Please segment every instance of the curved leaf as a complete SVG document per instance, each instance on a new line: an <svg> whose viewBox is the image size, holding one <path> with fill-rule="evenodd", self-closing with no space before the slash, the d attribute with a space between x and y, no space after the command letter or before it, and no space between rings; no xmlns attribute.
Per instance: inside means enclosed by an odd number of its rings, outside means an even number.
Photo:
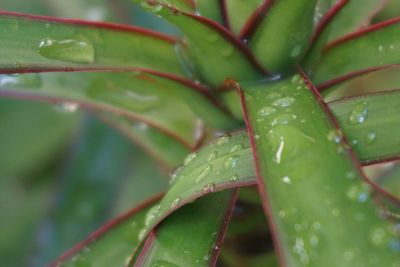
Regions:
<svg viewBox="0 0 400 267"><path fill-rule="evenodd" d="M312 33L314 24L313 17L317 0L300 0L296 1L286 0L277 1L269 0L265 0L263 6L267 9L259 15L263 16L259 19L255 18L256 25L248 25L248 29L241 38L248 39L250 47L265 68L276 74L286 73L293 70L295 63L301 59L308 47L309 39Z"/></svg>
<svg viewBox="0 0 400 267"><path fill-rule="evenodd" d="M400 258L398 252L391 244L398 242L398 234L395 228L381 218L373 201L368 197L369 185L363 181L363 173L358 167L358 163L343 138L343 134L315 89L309 82L296 75L292 78L270 83L266 83L248 88L243 93L243 97L251 141L254 152L258 182L265 211L268 215L281 265L296 266L398 266Z"/></svg>
<svg viewBox="0 0 400 267"><path fill-rule="evenodd" d="M226 79L230 78L242 81L247 81L261 78L263 73L260 67L246 46L237 39L227 30L215 22L206 18L179 11L168 6L159 4L159 8L155 11L157 15L161 16L179 28L184 33L188 40L188 47L190 55L193 57L196 70L202 79L215 86L222 85Z"/></svg>
<svg viewBox="0 0 400 267"><path fill-rule="evenodd" d="M324 88L366 72L370 69L384 68L387 65L400 64L400 42L397 37L400 33L400 19L395 19L377 24L345 37L331 44L316 63L314 69L311 73L311 77L318 86Z"/></svg>
<svg viewBox="0 0 400 267"><path fill-rule="evenodd" d="M61 256L53 263L50 266L54 267L59 266L75 266L78 264L84 265L91 264L91 266L124 266L130 259L132 253L136 250L139 243L139 235L140 229L144 226L146 214L159 199L162 196L157 196L150 199L112 221L106 224L98 230L90 235L84 240Z"/></svg>
<svg viewBox="0 0 400 267"><path fill-rule="evenodd" d="M228 116L210 103L206 95L189 87L179 81L171 81L147 74L127 72L78 72L74 73L55 73L23 74L18 76L0 75L0 95L11 97L43 100L53 103L60 104L71 109L80 106L102 111L109 111L135 120L142 121L176 139L189 148L193 147L197 140L193 133L196 131L196 117L190 108L197 108L197 112L203 112L203 118L210 114L211 120L221 121L224 126L236 125ZM193 103L195 98L197 105L192 105L190 99Z"/></svg>
<svg viewBox="0 0 400 267"><path fill-rule="evenodd" d="M192 204L186 205L164 220L148 238L141 253L135 263L135 266L209 266L215 265L221 247L227 224L228 224L236 197L235 190L205 196Z"/></svg>
<svg viewBox="0 0 400 267"><path fill-rule="evenodd" d="M1 11L0 16L0 22L2 26L0 32L1 43L0 48L0 72L20 73L32 70L74 70L92 68L122 68L127 67L141 69L153 69L181 75L184 74L174 48L175 40L163 35L138 28L113 24L96 22L86 22L73 20L27 15Z"/></svg>

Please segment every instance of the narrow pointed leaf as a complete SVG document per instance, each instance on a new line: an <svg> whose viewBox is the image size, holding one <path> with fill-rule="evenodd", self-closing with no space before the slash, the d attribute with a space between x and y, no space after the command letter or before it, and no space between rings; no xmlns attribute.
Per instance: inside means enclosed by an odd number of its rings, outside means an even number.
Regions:
<svg viewBox="0 0 400 267"><path fill-rule="evenodd" d="M121 73L115 72L78 72L74 73L56 73L24 74L17 76L1 75L0 95L10 97L42 100L61 105L62 107L75 108L79 106L100 111L109 111L138 121L142 121L162 131L189 147L193 147L196 142L194 134L196 127L195 122L196 118L191 109L182 99L188 100L192 97L200 101L197 103L203 103L208 101L204 95L178 82L171 82L164 84L158 78L130 72ZM215 107L210 108L210 103L206 113L215 111ZM216 118L229 120L226 114ZM179 95L183 95L181 100Z"/></svg>
<svg viewBox="0 0 400 267"><path fill-rule="evenodd" d="M243 97L254 154L258 184L265 211L268 216L281 264L289 266L353 266L358 265L366 267L381 266L397 266L400 261L399 253L389 246L393 242L397 242L398 238L395 228L381 218L374 203L365 192L371 190L369 185L363 180L364 176L350 150L343 139L343 134L337 127L327 108L310 83L306 84L300 76L295 76L291 79L287 79L273 83L267 83L247 88L243 93ZM269 117L264 111L276 109ZM382 233L382 238L376 239L376 232Z"/></svg>
<svg viewBox="0 0 400 267"><path fill-rule="evenodd" d="M105 68L116 67L120 68L127 67L142 69L153 69L181 75L184 74L174 49L175 40L169 37L138 28L105 23L87 22L34 16L2 11L0 15L0 24L2 25L0 33L1 42L0 72L23 72L34 69L39 70L75 70L85 68Z"/></svg>
<svg viewBox="0 0 400 267"><path fill-rule="evenodd" d="M251 15L255 12L257 8L264 0L225 0L226 10L227 12L229 25L231 30L237 35L239 34Z"/></svg>
<svg viewBox="0 0 400 267"><path fill-rule="evenodd" d="M261 62L265 68L276 74L285 73L292 70L293 66L302 58L307 48L313 29L314 22L313 17L317 0L302 0L294 1L286 0L276 1L266 0L264 6L266 6L265 15L262 14L261 21L255 25L248 25L249 29L244 34L242 38L248 39L249 45L256 56Z"/></svg>
<svg viewBox="0 0 400 267"><path fill-rule="evenodd" d="M350 78L377 68L382 68L388 65L400 64L400 42L397 37L400 32L400 19L393 19L393 20L380 23L364 29L360 31L342 38L329 46L317 62L311 74L313 81L320 86L326 87Z"/></svg>
<svg viewBox="0 0 400 267"><path fill-rule="evenodd" d="M261 78L263 71L254 58L248 48L223 27L211 20L201 17L179 11L167 6L163 6L156 13L178 27L184 33L188 40L188 48L190 55L194 58L196 72L208 83L212 85L222 85L225 80L229 78L235 79L241 81L247 81Z"/></svg>
<svg viewBox="0 0 400 267"><path fill-rule="evenodd" d="M61 266L75 266L78 264L101 267L111 266L120 267L124 266L130 258L132 253L136 250L139 244L139 233L144 224L146 214L159 199L161 197L157 196L141 204L137 207L108 223L90 235L84 240L68 251L49 266L55 267L64 264Z"/></svg>
<svg viewBox="0 0 400 267"><path fill-rule="evenodd" d="M330 28L329 39L333 40L355 31L359 29L368 25L375 14L384 6L387 1L383 0L350 0L346 5L335 17L331 24Z"/></svg>
<svg viewBox="0 0 400 267"><path fill-rule="evenodd" d="M135 266L210 266L215 265L222 243L226 228L230 218L236 196L235 190L206 195L192 204L188 204L164 220L148 238L140 255L135 263Z"/></svg>

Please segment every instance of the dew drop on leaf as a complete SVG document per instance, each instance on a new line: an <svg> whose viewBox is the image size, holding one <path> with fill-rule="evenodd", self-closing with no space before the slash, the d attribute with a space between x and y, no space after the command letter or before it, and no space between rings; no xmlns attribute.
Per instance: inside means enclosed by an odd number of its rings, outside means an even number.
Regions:
<svg viewBox="0 0 400 267"><path fill-rule="evenodd" d="M190 153L189 156L188 154L184 160L184 166L186 166L196 158L197 154L195 153Z"/></svg>
<svg viewBox="0 0 400 267"><path fill-rule="evenodd" d="M228 151L231 153L237 152L243 149L243 145L241 144L236 144Z"/></svg>
<svg viewBox="0 0 400 267"><path fill-rule="evenodd" d="M55 110L59 112L66 113L73 113L77 111L79 107L79 104L75 102L72 102L66 101L64 102L59 103L55 105L54 106Z"/></svg>
<svg viewBox="0 0 400 267"><path fill-rule="evenodd" d="M181 201L181 198L179 197L177 198L175 198L171 203L170 208L172 209L176 209L179 205Z"/></svg>
<svg viewBox="0 0 400 267"><path fill-rule="evenodd" d="M285 108L291 106L295 101L296 100L292 97L282 97L284 98L280 98L276 100L271 104L276 107Z"/></svg>
<svg viewBox="0 0 400 267"><path fill-rule="evenodd" d="M95 58L95 52L93 44L83 36L80 35L75 38L58 40L53 38L44 38L39 44L39 54L44 57L51 59L69 62L76 63L84 64L88 64L93 62Z"/></svg>
<svg viewBox="0 0 400 267"><path fill-rule="evenodd" d="M217 186L213 183L208 183L210 184L206 184L203 189L203 193L211 193L215 191L216 187Z"/></svg>
<svg viewBox="0 0 400 267"><path fill-rule="evenodd" d="M205 178L211 173L212 169L212 165L208 164L209 165L205 166L199 174L195 181L196 183L197 184Z"/></svg>
<svg viewBox="0 0 400 267"><path fill-rule="evenodd" d="M348 120L350 124L361 124L365 122L368 112L368 106L367 102L362 102L355 105L349 115Z"/></svg>
<svg viewBox="0 0 400 267"><path fill-rule="evenodd" d="M238 162L240 158L240 156L236 155L234 155L229 157L224 161L224 165L225 169L231 169L236 167Z"/></svg>

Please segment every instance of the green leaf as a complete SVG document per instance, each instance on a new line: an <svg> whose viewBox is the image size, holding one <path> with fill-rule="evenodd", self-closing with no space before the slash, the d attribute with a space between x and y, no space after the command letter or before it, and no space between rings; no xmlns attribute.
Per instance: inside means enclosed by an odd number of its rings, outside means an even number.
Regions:
<svg viewBox="0 0 400 267"><path fill-rule="evenodd" d="M374 25L370 27L345 37L330 45L316 63L311 75L312 81L321 86L326 87L331 84L335 84L341 81L352 77L369 69L384 67L386 65L399 64L400 60L399 51L400 44L397 37L400 33L400 20L397 19Z"/></svg>
<svg viewBox="0 0 400 267"><path fill-rule="evenodd" d="M346 5L335 17L329 27L329 39L333 40L357 30L369 24L371 19L385 4L386 1L378 0L350 0Z"/></svg>
<svg viewBox="0 0 400 267"><path fill-rule="evenodd" d="M146 213L151 210L152 206L160 197L155 197L141 204L137 207L108 223L74 247L68 251L50 266L57 266L62 263L64 267L71 266L82 265L84 266L88 264L99 267L104 266L125 266L130 259L132 254L138 248L139 242L139 233L145 223Z"/></svg>
<svg viewBox="0 0 400 267"><path fill-rule="evenodd" d="M200 1L197 1L196 6L197 4L197 10L200 15L206 17L215 21L221 24L223 24L223 20L221 6L220 1L210 0L204 0Z"/></svg>
<svg viewBox="0 0 400 267"><path fill-rule="evenodd" d="M0 71L5 72L22 72L28 70L72 70L94 68L125 68L152 69L182 75L183 71L174 49L175 40L163 35L132 27L112 24L91 22L83 22L27 15L5 12L0 12L0 22L2 26L0 32L1 43L0 48Z"/></svg>
<svg viewBox="0 0 400 267"><path fill-rule="evenodd" d="M400 143L398 136L400 121L398 121L396 114L398 113L400 92L396 90L394 91L384 92L341 100L329 104L340 124L349 142L361 161L365 163L372 161L379 161L388 158L398 157L399 153L395 147L399 147Z"/></svg>
<svg viewBox="0 0 400 267"><path fill-rule="evenodd" d="M243 38L249 39L249 46L266 69L273 73L279 74L288 72L293 70L295 63L299 61L306 51L313 29L314 22L313 17L317 0L299 0L297 1L285 0L275 1L269 5L271 6L266 5L266 13L259 24L249 26L249 30L244 34Z"/></svg>
<svg viewBox="0 0 400 267"><path fill-rule="evenodd" d="M289 266L370 266L398 266L400 257L392 244L398 242L395 228L381 218L373 201L367 194L372 189L363 179L363 174L354 161L349 148L343 140L343 133L335 127L320 98L312 93L316 91L298 75L292 78L270 83L266 83L248 88L243 92L248 121L257 165L259 186L265 210L269 212L272 230L275 237L277 248L285 264ZM265 112L274 109L274 113Z"/></svg>
<svg viewBox="0 0 400 267"><path fill-rule="evenodd" d="M217 259L225 232L236 197L235 190L205 196L192 204L188 204L180 209L172 215L165 219L161 225L157 227L156 231L149 236L144 247L134 266L207 266L214 265Z"/></svg>
<svg viewBox="0 0 400 267"><path fill-rule="evenodd" d="M102 124L97 121L89 121L80 139L77 143L71 161L67 164L65 173L58 189L58 197L53 205L52 210L46 221L46 226L40 234L45 234L46 238L38 247L38 253L36 260L39 266L43 266L55 257L98 227L108 218L110 211L110 205L117 196L119 185L131 172L133 150L128 140L123 138L112 129L108 129Z"/></svg>
<svg viewBox="0 0 400 267"><path fill-rule="evenodd" d="M77 72L75 73L54 73L24 74L17 76L1 75L0 95L21 98L44 100L58 105L65 110L73 111L80 106L86 108L103 111L109 111L138 121L142 121L164 132L168 135L176 139L184 145L190 148L197 142L193 134L196 129L196 117L191 110L191 106L201 109L198 105L190 105L189 98L198 100L197 104L204 103L204 115L213 114L213 119L229 124L233 121L226 115L215 107L208 103L206 96L182 83L140 73L124 72ZM181 100L189 101L187 103Z"/></svg>
<svg viewBox="0 0 400 267"><path fill-rule="evenodd" d="M226 79L230 78L240 81L248 81L260 78L262 77L262 71L245 45L242 43L227 30L213 21L202 17L178 11L167 6L160 5L160 8L156 10L156 14L164 18L179 28L184 33L188 40L188 50L195 63L195 69L199 74L201 79L214 86L222 85Z"/></svg>
<svg viewBox="0 0 400 267"><path fill-rule="evenodd" d="M232 31L236 34L239 35L239 34L248 20L251 15L255 12L257 8L264 0L225 0L225 2L228 18L230 29Z"/></svg>

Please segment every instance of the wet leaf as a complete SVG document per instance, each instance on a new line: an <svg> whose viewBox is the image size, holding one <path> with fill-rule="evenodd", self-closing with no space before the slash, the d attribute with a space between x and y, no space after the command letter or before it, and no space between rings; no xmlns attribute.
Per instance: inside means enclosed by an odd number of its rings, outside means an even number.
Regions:
<svg viewBox="0 0 400 267"><path fill-rule="evenodd" d="M311 92L317 92L303 81L302 77L296 75L289 79L271 83L266 83L248 88L243 93L251 135L258 173L259 186L265 210L269 210L272 232L275 237L277 248L285 264L292 266L378 266L397 266L399 262L398 251L389 244L398 241L398 234L392 225L380 217L374 202L369 196L371 188L363 179L363 173L358 169L349 149L344 140L342 131L335 127L320 99ZM273 114L263 111L275 109Z"/></svg>

